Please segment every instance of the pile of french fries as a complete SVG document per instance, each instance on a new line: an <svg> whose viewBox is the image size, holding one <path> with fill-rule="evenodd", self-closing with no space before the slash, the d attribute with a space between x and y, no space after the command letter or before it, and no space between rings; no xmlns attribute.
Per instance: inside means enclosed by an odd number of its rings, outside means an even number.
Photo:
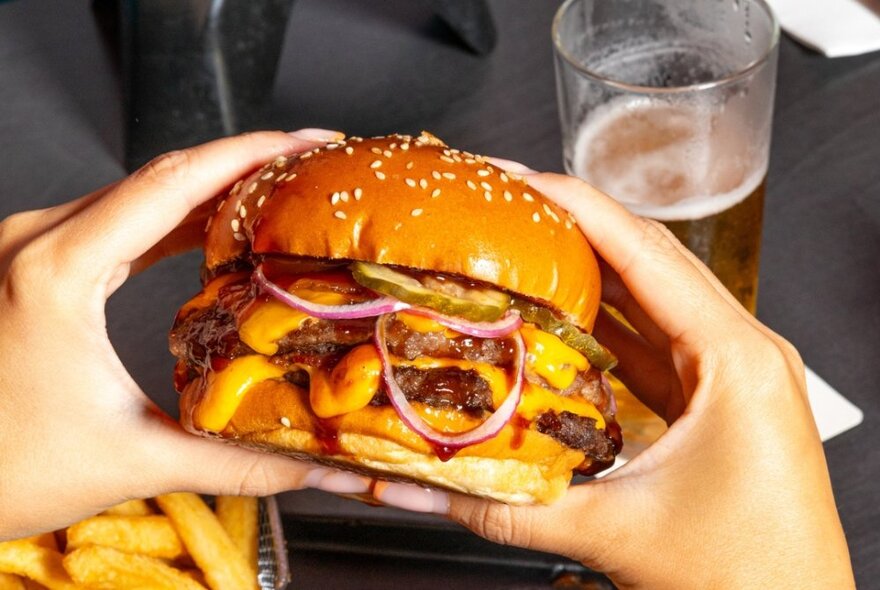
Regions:
<svg viewBox="0 0 880 590"><path fill-rule="evenodd" d="M257 573L258 538L258 502L256 498L221 496L215 498L213 510L200 496L188 493L175 493L148 500L132 500L60 531L14 541L0 542L0 590L131 590L258 590Z"/></svg>

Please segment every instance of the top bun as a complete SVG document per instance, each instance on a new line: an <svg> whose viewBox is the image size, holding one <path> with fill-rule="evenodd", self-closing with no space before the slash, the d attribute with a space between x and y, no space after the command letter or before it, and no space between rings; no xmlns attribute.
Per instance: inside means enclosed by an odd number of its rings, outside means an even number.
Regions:
<svg viewBox="0 0 880 590"><path fill-rule="evenodd" d="M591 331L598 309L600 293L599 267L590 246L569 215L515 174L505 172L479 156L450 148L429 133L416 137L397 135L368 139L354 137L287 158L279 158L235 185L209 226L205 248L207 269L214 273L251 251L257 254L280 254L365 261L450 273L491 284L552 306L584 330Z"/></svg>

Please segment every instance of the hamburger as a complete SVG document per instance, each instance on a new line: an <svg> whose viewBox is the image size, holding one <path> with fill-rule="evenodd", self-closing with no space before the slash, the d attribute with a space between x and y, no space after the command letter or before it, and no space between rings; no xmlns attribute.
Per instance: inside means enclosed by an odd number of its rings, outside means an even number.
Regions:
<svg viewBox="0 0 880 590"><path fill-rule="evenodd" d="M516 175L505 172L478 155L450 148L429 133L418 136L353 137L294 156L277 158L235 185L218 206L207 227L201 292L179 309L170 336L183 427L193 433L385 479L438 487L515 504L548 503L562 495L574 473L591 475L611 465L622 444L614 400L603 373L615 363L614 356L589 334L599 308L600 280L595 254L571 217Z"/></svg>

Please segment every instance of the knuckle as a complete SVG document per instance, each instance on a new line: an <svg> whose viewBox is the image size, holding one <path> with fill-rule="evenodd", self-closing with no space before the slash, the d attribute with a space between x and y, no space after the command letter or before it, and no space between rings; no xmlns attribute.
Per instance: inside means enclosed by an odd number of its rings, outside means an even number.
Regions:
<svg viewBox="0 0 880 590"><path fill-rule="evenodd" d="M135 179L149 181L168 186L174 186L187 177L192 169L193 159L192 151L188 149L170 151L161 155L148 162L134 174Z"/></svg>
<svg viewBox="0 0 880 590"><path fill-rule="evenodd" d="M269 494L277 491L278 485L278 479L275 475L269 468L264 458L258 455L244 465L240 473L240 478L234 489L234 495L245 496L260 496Z"/></svg>
<svg viewBox="0 0 880 590"><path fill-rule="evenodd" d="M479 535L491 541L505 545L528 546L529 542L528 528L523 521L516 516L513 507L505 504L496 504L482 504L469 515L466 524Z"/></svg>

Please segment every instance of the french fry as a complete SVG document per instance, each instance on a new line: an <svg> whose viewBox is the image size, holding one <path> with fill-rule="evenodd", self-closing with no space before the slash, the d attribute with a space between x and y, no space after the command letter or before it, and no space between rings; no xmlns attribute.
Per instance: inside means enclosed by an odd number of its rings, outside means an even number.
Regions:
<svg viewBox="0 0 880 590"><path fill-rule="evenodd" d="M54 535L52 532L49 532L25 538L24 541L30 542L38 546L57 551L58 549L58 545Z"/></svg>
<svg viewBox="0 0 880 590"><path fill-rule="evenodd" d="M254 497L217 496L215 500L215 511L220 522L235 544L245 557L256 575L258 551L258 526L259 510L258 499Z"/></svg>
<svg viewBox="0 0 880 590"><path fill-rule="evenodd" d="M114 548L124 552L172 560L184 557L186 552L177 531L167 517L158 515L150 516L95 516L73 525L67 529L67 546L69 550L89 545L96 545Z"/></svg>
<svg viewBox="0 0 880 590"><path fill-rule="evenodd" d="M154 511L145 500L138 499L127 501L107 509L101 514L116 516L147 516L155 514Z"/></svg>
<svg viewBox="0 0 880 590"><path fill-rule="evenodd" d="M23 579L17 575L5 573L0 573L0 590L26 590Z"/></svg>
<svg viewBox="0 0 880 590"><path fill-rule="evenodd" d="M25 590L46 590L46 587L30 579L24 578L24 586Z"/></svg>
<svg viewBox="0 0 880 590"><path fill-rule="evenodd" d="M125 590L137 588L153 590L207 590L203 586L180 571L168 565L159 559L142 555L129 554L110 547L89 546L75 550L65 555L63 565L77 583L92 590Z"/></svg>
<svg viewBox="0 0 880 590"><path fill-rule="evenodd" d="M62 555L55 550L40 546L27 539L0 543L0 572L11 573L34 580L52 590L81 590L71 579L62 566Z"/></svg>
<svg viewBox="0 0 880 590"><path fill-rule="evenodd" d="M174 493L158 497L157 502L162 511L167 515L176 529L193 560L203 572L211 590L258 590L257 579L244 556L237 548L218 520L216 516L198 495L190 493Z"/></svg>

